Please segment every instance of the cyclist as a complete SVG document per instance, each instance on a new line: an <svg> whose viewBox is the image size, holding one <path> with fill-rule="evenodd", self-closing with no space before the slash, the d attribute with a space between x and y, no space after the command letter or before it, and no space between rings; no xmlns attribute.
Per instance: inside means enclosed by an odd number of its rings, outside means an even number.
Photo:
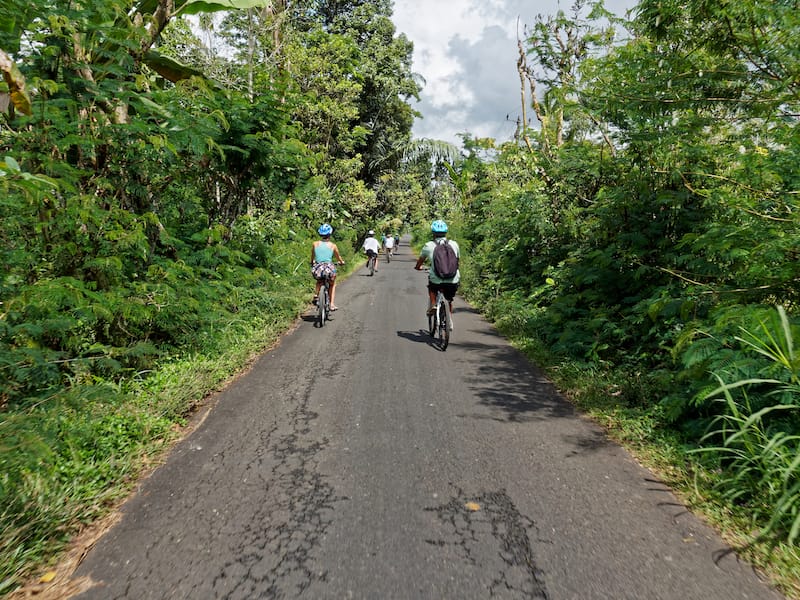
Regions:
<svg viewBox="0 0 800 600"><path fill-rule="evenodd" d="M378 241L375 237L375 233L373 230L369 230L366 238L362 246L364 250L368 257L375 257L375 264L374 269L377 273L378 269L378 263L377 259L379 248L380 247Z"/></svg>
<svg viewBox="0 0 800 600"><path fill-rule="evenodd" d="M387 255L393 254L395 245L395 239L391 233L384 238L383 243L384 250Z"/></svg>
<svg viewBox="0 0 800 600"><path fill-rule="evenodd" d="M447 242L451 245L457 257L461 257L458 245L455 241L447 239L448 225L442 220L436 220L430 225L433 239L425 244L415 265L415 270L421 270L424 263L428 260L432 263L429 272L428 290L429 300L428 316L432 314L435 310L436 294L441 290L448 301L451 318L450 322L452 330L453 325L452 312L452 303L460 282L460 272L456 270L456 275L449 279L440 279L433 268L433 256L436 245Z"/></svg>
<svg viewBox="0 0 800 600"><path fill-rule="evenodd" d="M335 291L336 267L333 262L334 256L339 265L344 265L345 263L340 254L337 245L331 242L330 239L333 229L330 224L324 223L319 227L318 232L321 239L314 242L312 246L311 255L311 272L316 280L316 286L315 295L313 301L316 304L323 282L326 277L330 279L330 311L338 310L335 304Z"/></svg>

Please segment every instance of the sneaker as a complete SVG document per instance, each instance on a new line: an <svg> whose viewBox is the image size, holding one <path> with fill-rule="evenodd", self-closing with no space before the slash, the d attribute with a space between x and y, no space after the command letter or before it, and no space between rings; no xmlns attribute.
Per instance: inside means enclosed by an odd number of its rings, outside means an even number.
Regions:
<svg viewBox="0 0 800 600"><path fill-rule="evenodd" d="M319 304L318 303L318 296L314 296L312 300L312 304L315 305Z"/></svg>

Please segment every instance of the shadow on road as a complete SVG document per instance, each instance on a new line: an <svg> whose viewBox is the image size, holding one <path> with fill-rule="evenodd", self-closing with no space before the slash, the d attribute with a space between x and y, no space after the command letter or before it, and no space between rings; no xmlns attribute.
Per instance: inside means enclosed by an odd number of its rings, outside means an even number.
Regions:
<svg viewBox="0 0 800 600"><path fill-rule="evenodd" d="M568 435L562 436L565 441L573 445L574 449L567 456L574 456L588 452L593 452L614 445L602 430L595 430L579 436L575 435Z"/></svg>
<svg viewBox="0 0 800 600"><path fill-rule="evenodd" d="M317 317L315 312L310 313L301 316L302 321L316 325ZM326 318L326 322L331 322L335 321L336 316L330 315Z"/></svg>
<svg viewBox="0 0 800 600"><path fill-rule="evenodd" d="M430 346L437 348L435 341L426 330L421 329L415 332L409 331L398 331L397 333L398 337L417 343L424 343Z"/></svg>
<svg viewBox="0 0 800 600"><path fill-rule="evenodd" d="M495 420L513 422L525 422L555 418L573 417L576 411L566 400L559 396L552 384L539 369L530 363L526 357L509 345L500 334L489 328L474 332L481 338L477 342L474 335L466 336L474 340L469 342L459 342L459 348L467 352L466 362L472 363L472 370L468 380L481 405L491 408ZM586 441L587 448L598 442ZM462 312L473 312L468 307Z"/></svg>

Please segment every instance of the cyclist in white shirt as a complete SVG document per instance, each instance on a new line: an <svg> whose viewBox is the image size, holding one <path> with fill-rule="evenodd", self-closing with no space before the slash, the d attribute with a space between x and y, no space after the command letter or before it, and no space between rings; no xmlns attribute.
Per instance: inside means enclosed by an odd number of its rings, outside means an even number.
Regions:
<svg viewBox="0 0 800 600"><path fill-rule="evenodd" d="M378 241L375 237L375 232L370 229L364 242L362 247L369 258L370 257L375 256L375 266L374 270L378 271L377 263L378 264L377 258L380 246Z"/></svg>
<svg viewBox="0 0 800 600"><path fill-rule="evenodd" d="M384 249L387 254L392 254L394 250L395 244L395 239L392 234L388 234L385 238L383 243Z"/></svg>

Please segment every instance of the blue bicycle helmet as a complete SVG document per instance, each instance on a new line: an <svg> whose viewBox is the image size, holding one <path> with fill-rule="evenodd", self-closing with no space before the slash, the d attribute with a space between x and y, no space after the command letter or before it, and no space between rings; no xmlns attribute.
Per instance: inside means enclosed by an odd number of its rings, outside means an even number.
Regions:
<svg viewBox="0 0 800 600"><path fill-rule="evenodd" d="M332 226L330 224L324 223L319 227L318 232L321 236L330 236L333 230Z"/></svg>
<svg viewBox="0 0 800 600"><path fill-rule="evenodd" d="M448 227L446 223L442 220L435 220L431 225L431 231L435 233L445 233L448 231Z"/></svg>

